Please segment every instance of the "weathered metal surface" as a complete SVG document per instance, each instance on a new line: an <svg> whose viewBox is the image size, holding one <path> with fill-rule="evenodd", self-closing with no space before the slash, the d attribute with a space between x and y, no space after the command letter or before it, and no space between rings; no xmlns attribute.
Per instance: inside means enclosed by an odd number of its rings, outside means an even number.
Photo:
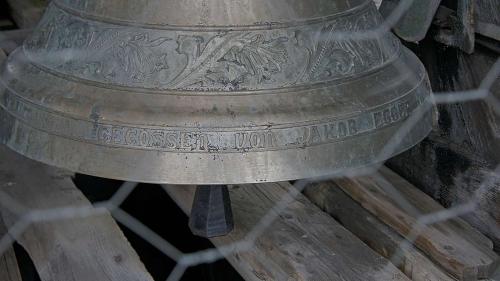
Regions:
<svg viewBox="0 0 500 281"><path fill-rule="evenodd" d="M405 126L405 120L427 105L430 92L427 76L420 62L389 33L375 35L363 31L375 29L383 21L372 1L234 0L145 1L101 0L72 1L53 0L32 36L10 56L2 71L3 90L0 94L0 141L26 156L49 164L92 175L136 181L187 184L219 184L276 181L327 175L341 168L352 168L383 160L412 146L427 135L431 126L430 112L422 113L422 120L406 134L396 135L399 142L382 156L378 157L391 138Z"/></svg>
<svg viewBox="0 0 500 281"><path fill-rule="evenodd" d="M396 34L406 41L413 42L418 42L424 39L432 23L439 26L434 36L436 41L443 43L447 45L457 47L469 54L474 51L475 39L475 27L478 17L475 13L476 3L483 1L462 0L456 1L456 7L451 9L443 5L440 6L441 0L421 0L414 1L404 13L393 29ZM394 13L398 12L397 7L403 2L399 0L384 0L380 8L382 15L387 18ZM489 33L493 32L490 25L481 24L484 31L486 28Z"/></svg>
<svg viewBox="0 0 500 281"><path fill-rule="evenodd" d="M398 36L406 41L413 42L418 42L424 39L432 23L435 14L442 0L413 0L413 2L398 22L393 28L394 31ZM395 8L401 3L401 0L383 0L379 10L385 18L389 17L391 13L395 12Z"/></svg>

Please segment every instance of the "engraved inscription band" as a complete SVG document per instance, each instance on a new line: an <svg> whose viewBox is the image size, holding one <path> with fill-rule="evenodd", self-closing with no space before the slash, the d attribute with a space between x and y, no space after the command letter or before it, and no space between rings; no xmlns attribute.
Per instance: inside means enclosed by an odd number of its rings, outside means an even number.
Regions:
<svg viewBox="0 0 500 281"><path fill-rule="evenodd" d="M376 131L404 121L418 107L424 102L423 97L419 93L424 87L422 83L419 88L415 89L405 96L397 100L371 109L358 115L297 125L293 124L251 129L243 128L239 129L229 128L211 129L207 131L202 129L186 128L142 127L125 126L78 120L61 115L47 112L40 107L25 101L7 90L4 94L2 107L18 119L29 124L37 129L68 138L100 145L170 152L187 152L208 153L216 151L220 153L265 151L307 147L342 141L359 136L372 133Z"/></svg>

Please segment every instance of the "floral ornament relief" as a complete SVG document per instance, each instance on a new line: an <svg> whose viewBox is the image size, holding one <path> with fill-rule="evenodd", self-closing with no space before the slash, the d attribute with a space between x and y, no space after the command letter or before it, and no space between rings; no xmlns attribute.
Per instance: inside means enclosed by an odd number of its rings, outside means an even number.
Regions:
<svg viewBox="0 0 500 281"><path fill-rule="evenodd" d="M140 34L132 35L127 38L127 40L122 41L110 50L115 57L123 71L128 74L130 78L138 81L142 81L149 76L160 71L169 69L167 58L168 58L168 54L164 52L155 53L154 48L159 47L167 41L172 40L169 38L161 37L151 40L148 33L142 33Z"/></svg>
<svg viewBox="0 0 500 281"><path fill-rule="evenodd" d="M373 10L368 9L357 15L319 24L267 31L245 31L200 32L182 31L148 30L143 28L124 28L120 26L89 21L66 13L52 5L32 38L27 41L26 48L29 53L41 53L33 56L35 62L47 68L58 71L62 74L98 82L117 85L159 89L200 90L213 91L249 90L284 87L326 81L364 72L378 66L394 56L396 43L386 37L366 40L339 39L334 36L337 31L352 32L369 29L377 25L377 19ZM387 45L387 50L381 50Z"/></svg>
<svg viewBox="0 0 500 281"><path fill-rule="evenodd" d="M347 19L339 20L323 27L320 32L297 31L296 36L299 46L307 50L308 56L308 61L307 65L297 80L297 82L312 81L325 81L339 77L343 77L362 72L375 66L379 65L396 53L395 45L385 50L381 50L384 41L388 40L388 37L379 38L375 40L365 40L339 39L334 35L338 32L361 32L364 30L368 30L377 26L377 18L372 14L363 14L354 21Z"/></svg>
<svg viewBox="0 0 500 281"><path fill-rule="evenodd" d="M186 55L187 63L183 71L169 85L174 88L202 87L212 89L224 88L228 90L240 88L241 84L249 85L267 80L274 74L282 70L282 64L286 63L287 55L285 47L282 43L289 39L283 37L266 41L263 34L248 33L244 34L236 33L223 33L210 38L207 43L201 37L181 36L178 41L179 46L178 52Z"/></svg>
<svg viewBox="0 0 500 281"><path fill-rule="evenodd" d="M269 80L273 74L282 71L282 65L287 62L287 52L283 44L288 41L288 38L282 37L267 41L262 34L247 34L236 41L234 44L224 56L218 60L217 66L208 72L207 77L213 81L220 82L225 84L229 83L236 87L238 82L243 82L248 77L254 77L255 83L260 83L264 80Z"/></svg>

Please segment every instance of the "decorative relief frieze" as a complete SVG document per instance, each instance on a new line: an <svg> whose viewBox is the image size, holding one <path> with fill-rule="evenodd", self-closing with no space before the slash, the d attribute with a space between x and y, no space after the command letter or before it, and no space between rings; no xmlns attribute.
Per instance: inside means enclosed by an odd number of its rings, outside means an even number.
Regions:
<svg viewBox="0 0 500 281"><path fill-rule="evenodd" d="M334 35L338 32L360 32L374 28L380 24L380 17L372 4L356 13L328 21L306 25L268 30L228 31L184 31L148 29L136 27L128 27L92 21L69 14L52 4L34 34L25 44L25 52L34 63L62 74L101 83L161 90L191 90L222 91L271 89L298 86L356 75L369 71L384 64L399 55L399 44L389 32L377 39L341 39Z"/></svg>

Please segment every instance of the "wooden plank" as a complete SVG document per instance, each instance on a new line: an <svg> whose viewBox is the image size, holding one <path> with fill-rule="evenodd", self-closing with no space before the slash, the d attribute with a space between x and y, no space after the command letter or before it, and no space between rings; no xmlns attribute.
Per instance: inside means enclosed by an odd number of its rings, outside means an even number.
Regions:
<svg viewBox="0 0 500 281"><path fill-rule="evenodd" d="M457 0L456 9L450 9L444 5L440 6L437 12L433 23L437 26L437 30L433 39L449 46L454 46L459 48L466 53L471 54L474 52L475 44L475 38L474 1L470 0Z"/></svg>
<svg viewBox="0 0 500 281"><path fill-rule="evenodd" d="M257 239L252 247L246 251L230 254L227 258L245 280L253 281L272 280L312 280L316 281L381 280L409 280L404 274L386 260L374 252L327 214L322 211L300 193L297 198L286 205L286 209L278 215L276 219ZM218 248L241 240L252 231L260 219L269 212L274 212L271 208L277 204L294 187L287 183L270 183L235 186L230 186L230 192L235 222L235 229L227 236L210 239ZM194 187L178 186L165 186L166 190L185 212L189 212L194 195Z"/></svg>
<svg viewBox="0 0 500 281"><path fill-rule="evenodd" d="M345 227L378 253L386 258L391 259L392 262L413 281L452 281L456 280L445 273L440 267L435 264L419 250L413 247L402 247L405 239L362 207L355 201L341 190L334 182L324 182L307 186L304 193L309 199L323 210L331 215Z"/></svg>
<svg viewBox="0 0 500 281"><path fill-rule="evenodd" d="M475 1L476 23L476 29L477 33L478 33L496 40L500 41L500 0L481 0Z"/></svg>
<svg viewBox="0 0 500 281"><path fill-rule="evenodd" d="M5 281L22 281L21 275L19 269L16 257L14 251L12 247L8 247L6 251L0 255L0 280ZM7 230L2 219L0 217L0 238L7 234ZM1 49L0 52L1 54ZM1 57L0 60L1 62Z"/></svg>
<svg viewBox="0 0 500 281"><path fill-rule="evenodd" d="M122 281L149 281L153 280L138 257L109 213L105 212L93 216L83 215L79 218L69 218L61 220L38 222L31 224L17 239L18 243L24 247L31 257L42 280L47 281L61 280L68 281L93 281L97 280ZM4 146L0 146L0 191L11 197L10 202L16 202L31 209L42 210L65 207L92 208L91 204L75 186L71 180L70 173L43 165L37 162L25 158L11 151ZM11 226L20 220L20 214L5 204L0 206L1 212L7 226Z"/></svg>
<svg viewBox="0 0 500 281"><path fill-rule="evenodd" d="M46 0L7 0L8 3L11 9L11 15L17 25L21 28L32 28L36 26L41 18L48 3Z"/></svg>
<svg viewBox="0 0 500 281"><path fill-rule="evenodd" d="M0 253L0 280L5 281L22 281L15 253L13 247L9 247L2 253ZM2 218L0 216L0 240L7 234L7 229ZM5 60L6 56L3 50L0 47L0 64Z"/></svg>
<svg viewBox="0 0 500 281"><path fill-rule="evenodd" d="M3 30L15 28L15 25L11 20L7 19L0 19L0 30Z"/></svg>
<svg viewBox="0 0 500 281"><path fill-rule="evenodd" d="M4 50L4 52L8 54L10 53L19 46L32 31L31 29L18 29L16 30L1 31L0 34L0 48Z"/></svg>
<svg viewBox="0 0 500 281"><path fill-rule="evenodd" d="M375 176L365 176L352 179L347 178L336 180L337 184L356 201L403 236L408 237L416 226L417 220L421 214L433 213L439 209L438 205L429 197L388 169L383 167L380 171L383 178ZM481 236L471 228L467 228L462 224L452 220L423 227L416 238L415 245L428 255L455 277L461 280L474 280L490 277L498 265L498 257L491 249L491 243L487 242L487 238ZM418 214L402 205L392 193L387 192L387 183L391 183L407 201L411 202L418 211Z"/></svg>
<svg viewBox="0 0 500 281"><path fill-rule="evenodd" d="M439 119L433 131L426 140L404 153L389 160L388 166L393 169L444 206L451 207L465 203L474 195L485 181L494 180L482 194L480 203L474 211L461 217L495 242L496 250L500 252L500 188L498 188L499 176L493 172L500 158L500 116L496 112L496 105L489 100L464 101L438 105ZM479 88L483 80L498 60L498 54L478 45L473 55L468 55L455 48L448 48L431 40L425 40L417 47L416 52L425 64L436 98L443 97L440 92L449 93L467 91ZM500 100L500 79L496 79L491 88L491 95Z"/></svg>
<svg viewBox="0 0 500 281"><path fill-rule="evenodd" d="M381 6L382 0L374 0L375 4L377 7L378 8Z"/></svg>

